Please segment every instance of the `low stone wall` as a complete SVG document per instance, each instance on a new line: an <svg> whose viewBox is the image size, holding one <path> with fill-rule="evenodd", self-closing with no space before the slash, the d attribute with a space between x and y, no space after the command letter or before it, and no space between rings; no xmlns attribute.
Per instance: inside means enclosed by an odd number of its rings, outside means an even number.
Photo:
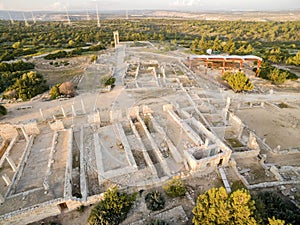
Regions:
<svg viewBox="0 0 300 225"><path fill-rule="evenodd" d="M252 150L241 152L233 152L232 155L234 157L245 158L249 158L256 157L260 154L260 150L259 149L257 150Z"/></svg>
<svg viewBox="0 0 300 225"><path fill-rule="evenodd" d="M80 205L88 206L96 203L100 201L104 197L104 193L88 197L86 201L82 200L83 199L71 198L64 199L62 198L56 199L26 208L19 210L0 216L0 225L22 225L30 223L41 220L45 218L58 215L62 213L62 211L59 204L66 204L67 208L65 212L70 211L77 209Z"/></svg>

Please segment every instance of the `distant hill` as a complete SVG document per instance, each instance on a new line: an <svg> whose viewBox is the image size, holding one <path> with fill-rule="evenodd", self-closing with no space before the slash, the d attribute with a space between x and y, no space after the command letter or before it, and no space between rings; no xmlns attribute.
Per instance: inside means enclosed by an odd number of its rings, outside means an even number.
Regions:
<svg viewBox="0 0 300 225"><path fill-rule="evenodd" d="M172 18L185 19L208 20L231 20L254 21L300 21L300 11L244 11L216 11L194 12L177 11L159 10L128 10L128 18ZM67 21L67 17L66 12L62 11L36 11L32 13L37 21ZM24 15L28 21L33 20L31 12L9 11L0 11L0 20L10 20L9 13L13 20L24 20ZM88 11L70 11L69 16L71 20L79 20L96 19L96 10L90 10ZM112 18L125 18L125 11L100 11L100 15L101 19Z"/></svg>

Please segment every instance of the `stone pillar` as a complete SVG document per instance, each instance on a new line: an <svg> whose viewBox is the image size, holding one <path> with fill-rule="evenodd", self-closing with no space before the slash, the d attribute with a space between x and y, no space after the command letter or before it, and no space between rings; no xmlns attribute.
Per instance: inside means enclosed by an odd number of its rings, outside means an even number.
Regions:
<svg viewBox="0 0 300 225"><path fill-rule="evenodd" d="M119 33L120 32L116 31L114 32L113 33L114 37L115 49L119 44Z"/></svg>
<svg viewBox="0 0 300 225"><path fill-rule="evenodd" d="M86 112L83 100L82 99L81 97L81 104L83 112L83 114L86 114Z"/></svg>
<svg viewBox="0 0 300 225"><path fill-rule="evenodd" d="M7 186L11 185L11 181L7 175L8 174L4 174L3 176L2 174L2 177Z"/></svg>
<svg viewBox="0 0 300 225"><path fill-rule="evenodd" d="M44 193L47 194L49 190L49 185L47 181L46 180L43 182L43 186L45 191Z"/></svg>
<svg viewBox="0 0 300 225"><path fill-rule="evenodd" d="M39 109L41 116L43 121L45 121L44 115L42 111L42 109Z"/></svg>
<svg viewBox="0 0 300 225"><path fill-rule="evenodd" d="M16 173L17 168L15 164L12 159L8 156L6 156L6 159L10 165L14 173L15 171Z"/></svg>
<svg viewBox="0 0 300 225"><path fill-rule="evenodd" d="M226 121L227 123L228 112L230 104L230 99L231 101L230 97L227 97L226 105L224 109L222 110L223 114L223 118L225 126L227 124Z"/></svg>
<svg viewBox="0 0 300 225"><path fill-rule="evenodd" d="M76 114L76 112L73 104L72 107L72 113L74 117L78 116Z"/></svg>
<svg viewBox="0 0 300 225"><path fill-rule="evenodd" d="M258 144L255 136L253 132L250 132L248 141L247 146L248 147L251 149L256 150L258 150L259 149L259 145Z"/></svg>
<svg viewBox="0 0 300 225"><path fill-rule="evenodd" d="M22 127L21 126L21 130L26 140L26 142L29 142L29 137L25 131L26 130Z"/></svg>
<svg viewBox="0 0 300 225"><path fill-rule="evenodd" d="M65 118L66 116L66 114L64 108L61 106L62 113Z"/></svg>
<svg viewBox="0 0 300 225"><path fill-rule="evenodd" d="M3 196L0 194L0 204L4 203L5 200Z"/></svg>
<svg viewBox="0 0 300 225"><path fill-rule="evenodd" d="M204 146L207 148L209 144L209 139L207 138L206 137Z"/></svg>

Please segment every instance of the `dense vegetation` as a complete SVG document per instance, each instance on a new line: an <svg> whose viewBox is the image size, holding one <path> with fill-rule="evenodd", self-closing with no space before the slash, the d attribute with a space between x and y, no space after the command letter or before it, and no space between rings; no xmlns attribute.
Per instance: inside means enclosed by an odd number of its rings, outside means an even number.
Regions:
<svg viewBox="0 0 300 225"><path fill-rule="evenodd" d="M287 70L279 69L267 62L263 62L259 71L258 76L264 79L272 81L275 84L281 84L285 82L287 78L288 79L295 80L299 78L293 73Z"/></svg>
<svg viewBox="0 0 300 225"><path fill-rule="evenodd" d="M48 89L48 86L45 84L46 82L41 74L31 71L32 72L24 73L20 78L16 79L16 80L14 84L6 89L4 95L5 98L9 98L9 99L13 98L17 99L28 100L41 93L42 93Z"/></svg>
<svg viewBox="0 0 300 225"><path fill-rule="evenodd" d="M223 187L220 188L213 188L198 197L196 205L193 210L194 217L192 222L196 225L206 225L211 224L224 225L237 225L241 224L254 225L264 225L268 224L270 225L299 224L300 220L299 215L299 209L289 201L285 201L278 195L271 192L262 192L255 196L255 202L251 197L250 193L244 189L239 189L229 194L226 191Z"/></svg>
<svg viewBox="0 0 300 225"><path fill-rule="evenodd" d="M300 28L300 21L278 22L255 22L233 21L206 21L184 20L143 19L135 20L125 20L116 19L114 20L103 20L99 29L96 25L96 20L93 27L90 21L83 21L73 22L71 26L61 22L41 22L29 27L24 26L23 22L18 22L13 26L7 21L0 21L0 43L1 47L0 54L0 60L6 60L18 57L22 55L27 55L47 49L79 48L100 42L104 45L109 46L113 42L112 31L119 30L121 41L138 41L143 40L160 41L167 41L173 44L179 44L190 48L195 52L205 52L206 49L210 48L216 51L231 53L247 54L254 53L259 55L273 62L288 62L292 64L299 64L299 55L295 58L297 51L300 47L300 35L298 31Z"/></svg>

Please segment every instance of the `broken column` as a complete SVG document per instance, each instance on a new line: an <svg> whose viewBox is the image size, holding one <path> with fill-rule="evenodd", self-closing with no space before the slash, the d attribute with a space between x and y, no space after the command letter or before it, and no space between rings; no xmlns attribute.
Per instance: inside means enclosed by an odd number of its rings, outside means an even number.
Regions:
<svg viewBox="0 0 300 225"><path fill-rule="evenodd" d="M15 171L16 173L17 168L14 162L10 156L6 156L6 159L7 161L10 165L14 173Z"/></svg>
<svg viewBox="0 0 300 225"><path fill-rule="evenodd" d="M247 146L249 148L255 150L259 150L259 146L257 142L256 138L253 132L250 132L248 141Z"/></svg>
<svg viewBox="0 0 300 225"><path fill-rule="evenodd" d="M76 112L73 104L72 107L72 113L75 118L76 116Z"/></svg>
<svg viewBox="0 0 300 225"><path fill-rule="evenodd" d="M25 127L21 127L21 130L27 142L29 141L29 137L26 132L24 128Z"/></svg>
<svg viewBox="0 0 300 225"><path fill-rule="evenodd" d="M81 97L81 104L83 112L83 114L86 114L86 112L83 100L82 99Z"/></svg>
<svg viewBox="0 0 300 225"><path fill-rule="evenodd" d="M5 200L3 196L0 194L0 204L4 203Z"/></svg>
<svg viewBox="0 0 300 225"><path fill-rule="evenodd" d="M2 177L7 186L11 185L11 181L7 175L8 174L4 174L3 176L2 174Z"/></svg>
<svg viewBox="0 0 300 225"><path fill-rule="evenodd" d="M62 113L65 118L66 116L66 114L64 108L61 106Z"/></svg>
<svg viewBox="0 0 300 225"><path fill-rule="evenodd" d="M45 121L45 118L41 108L39 109L42 119L42 121Z"/></svg>

